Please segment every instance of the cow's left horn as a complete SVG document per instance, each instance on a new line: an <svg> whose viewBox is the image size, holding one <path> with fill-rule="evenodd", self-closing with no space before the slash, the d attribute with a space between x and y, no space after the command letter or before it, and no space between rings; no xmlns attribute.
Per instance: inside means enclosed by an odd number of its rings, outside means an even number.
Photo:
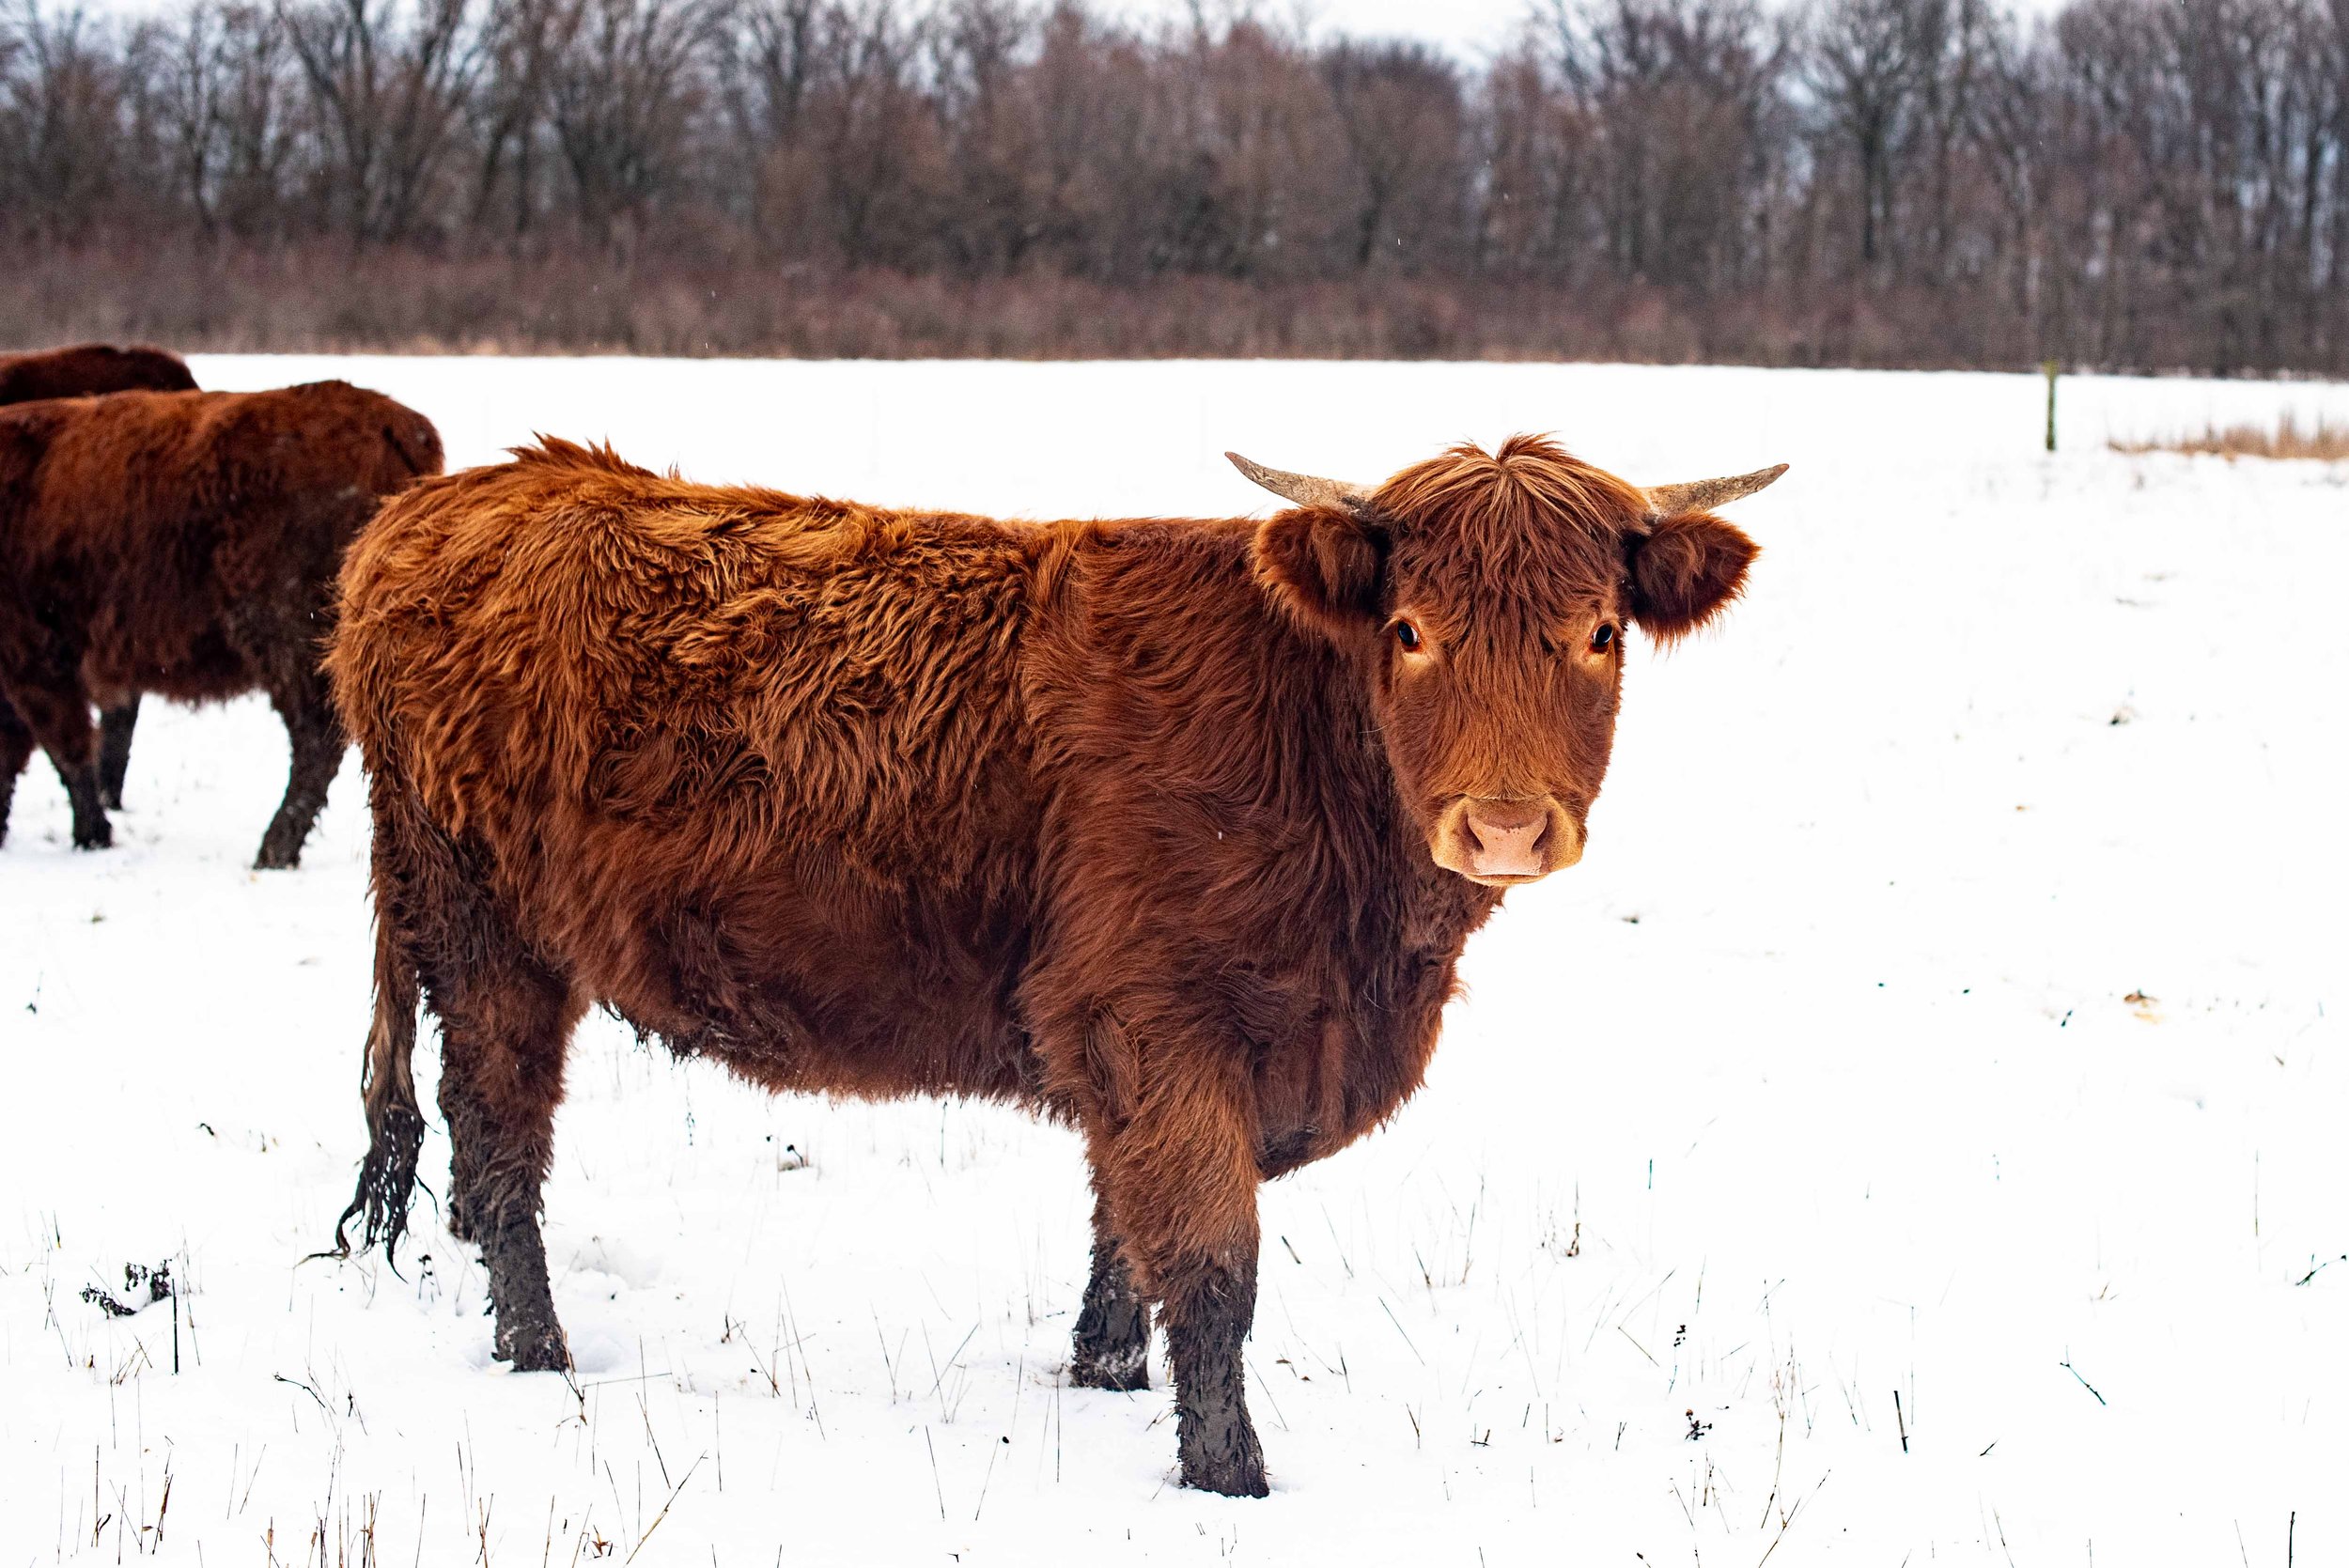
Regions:
<svg viewBox="0 0 2349 1568"><path fill-rule="evenodd" d="M1757 492L1786 473L1789 465L1783 463L1742 475L1648 488L1645 492L1648 500L1650 520L1657 521L1708 511Z"/></svg>
<svg viewBox="0 0 2349 1568"><path fill-rule="evenodd" d="M1223 454L1244 476L1255 484L1298 505L1332 507L1364 517L1371 515L1371 489L1330 479L1273 469L1256 463L1233 451Z"/></svg>

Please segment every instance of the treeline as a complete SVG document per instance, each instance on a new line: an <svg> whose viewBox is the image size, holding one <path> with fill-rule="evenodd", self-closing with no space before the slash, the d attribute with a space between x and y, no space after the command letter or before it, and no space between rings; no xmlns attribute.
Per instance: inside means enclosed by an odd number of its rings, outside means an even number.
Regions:
<svg viewBox="0 0 2349 1568"><path fill-rule="evenodd" d="M2080 0L2030 22L1980 0L1817 0L1790 10L1742 0L1551 0L1475 61L1407 41L1301 35L1245 11L1153 26L1020 0L207 0L140 21L11 0L0 11L0 340L101 334L219 348L443 347L827 353L1554 355L1923 365L2066 362L2113 367L2349 371L2349 0Z"/></svg>

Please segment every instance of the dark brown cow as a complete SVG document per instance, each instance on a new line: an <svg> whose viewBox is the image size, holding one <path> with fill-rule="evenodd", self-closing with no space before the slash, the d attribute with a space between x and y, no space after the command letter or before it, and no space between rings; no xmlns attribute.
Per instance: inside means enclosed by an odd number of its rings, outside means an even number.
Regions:
<svg viewBox="0 0 2349 1568"><path fill-rule="evenodd" d="M168 351L149 347L120 348L95 343L37 351L0 355L0 405L49 398L98 395L128 390L193 391L198 386L184 361Z"/></svg>
<svg viewBox="0 0 2349 1568"><path fill-rule="evenodd" d="M96 398L50 399L0 410L0 691L24 722L0 735L0 833L12 790L36 741L49 752L70 795L76 847L110 844L88 710L92 686L197 701L266 691L287 726L293 751L289 788L259 847L260 867L295 865L346 744L319 663L332 614L334 575L348 543L383 498L442 465L441 442L427 419L386 397L335 381L262 393L121 393Z"/></svg>
<svg viewBox="0 0 2349 1568"><path fill-rule="evenodd" d="M196 389L196 383L184 362L167 351L150 347L119 348L103 344L86 344L60 349L0 355L0 405L54 397L89 396L129 390L179 391ZM100 691L95 693L101 706L100 791L102 805L118 810L141 693ZM30 745L23 722L5 700L0 698L0 756ZM0 808L0 831L5 831L5 810Z"/></svg>
<svg viewBox="0 0 2349 1568"><path fill-rule="evenodd" d="M689 484L558 441L412 490L387 505L350 555L329 672L371 777L377 1006L365 1076L371 1144L346 1222L395 1247L406 1220L422 1126L409 1068L420 989L443 1032L440 1099L454 1142L450 1226L483 1250L502 1356L522 1369L565 1366L538 1221L568 1034L591 1003L772 1090L973 1095L1030 1105L1082 1131L1097 1194L1093 1273L1075 1334L1074 1379L1097 1388L1145 1387L1149 1303L1169 1334L1183 1481L1221 1493L1263 1494L1262 1452L1243 1405L1240 1351L1256 1294L1256 1187L1377 1126L1421 1082L1464 943L1510 886L1574 862L1611 744L1626 623L1667 640L1702 624L1737 592L1755 547L1708 510L1776 475L1644 491L1523 436L1491 455L1464 445L1369 490L1241 465L1298 505L1263 520L1012 523Z"/></svg>

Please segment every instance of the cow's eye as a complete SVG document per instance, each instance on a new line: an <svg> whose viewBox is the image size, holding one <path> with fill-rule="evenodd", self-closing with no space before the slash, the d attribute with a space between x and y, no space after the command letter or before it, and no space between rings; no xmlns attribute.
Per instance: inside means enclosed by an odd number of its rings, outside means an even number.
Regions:
<svg viewBox="0 0 2349 1568"><path fill-rule="evenodd" d="M1610 623L1602 623L1592 635L1590 645L1594 653L1606 653L1615 644L1617 638L1617 629Z"/></svg>
<svg viewBox="0 0 2349 1568"><path fill-rule="evenodd" d="M1399 645L1407 652L1416 652L1422 647L1422 637L1416 626L1408 619L1397 619L1393 626L1393 633Z"/></svg>

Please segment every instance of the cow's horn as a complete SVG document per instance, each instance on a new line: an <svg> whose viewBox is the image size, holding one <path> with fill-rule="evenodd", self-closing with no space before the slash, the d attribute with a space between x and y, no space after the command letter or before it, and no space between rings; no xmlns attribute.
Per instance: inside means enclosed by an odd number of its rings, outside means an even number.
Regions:
<svg viewBox="0 0 2349 1568"><path fill-rule="evenodd" d="M1260 465L1233 451L1223 454L1244 476L1255 484L1297 505L1326 506L1367 517L1371 512L1371 489L1331 479L1287 472Z"/></svg>
<svg viewBox="0 0 2349 1568"><path fill-rule="evenodd" d="M1789 465L1783 463L1742 475L1648 488L1646 492L1651 520L1659 520L1710 511L1765 489L1786 472Z"/></svg>

